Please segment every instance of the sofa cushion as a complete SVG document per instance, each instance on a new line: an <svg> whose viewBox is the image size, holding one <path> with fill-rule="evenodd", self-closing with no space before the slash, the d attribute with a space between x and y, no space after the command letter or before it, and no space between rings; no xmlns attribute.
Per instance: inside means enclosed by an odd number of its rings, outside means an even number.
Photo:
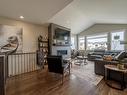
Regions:
<svg viewBox="0 0 127 95"><path fill-rule="evenodd" d="M116 56L115 57L116 60L122 60L124 57L125 59L126 53L127 52L123 51L121 52Z"/></svg>

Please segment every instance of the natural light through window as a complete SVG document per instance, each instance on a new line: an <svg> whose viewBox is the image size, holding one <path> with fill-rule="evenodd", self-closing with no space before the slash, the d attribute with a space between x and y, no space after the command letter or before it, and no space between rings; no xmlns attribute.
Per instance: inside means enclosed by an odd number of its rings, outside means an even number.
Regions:
<svg viewBox="0 0 127 95"><path fill-rule="evenodd" d="M74 37L71 37L71 49L75 49L75 41Z"/></svg>
<svg viewBox="0 0 127 95"><path fill-rule="evenodd" d="M79 40L79 50L85 50L85 37L80 37Z"/></svg>
<svg viewBox="0 0 127 95"><path fill-rule="evenodd" d="M122 32L115 32L111 33L111 50L124 50L124 44L120 44L121 41L124 41L124 31L120 31Z"/></svg>
<svg viewBox="0 0 127 95"><path fill-rule="evenodd" d="M91 50L98 49L107 50L107 34L103 34L103 35L89 36L87 38L87 50Z"/></svg>

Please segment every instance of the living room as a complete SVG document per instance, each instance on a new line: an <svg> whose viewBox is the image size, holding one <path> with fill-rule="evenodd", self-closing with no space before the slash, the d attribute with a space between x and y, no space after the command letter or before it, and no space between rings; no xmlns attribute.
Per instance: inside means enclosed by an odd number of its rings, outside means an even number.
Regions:
<svg viewBox="0 0 127 95"><path fill-rule="evenodd" d="M19 0L21 1L13 0L1 0L0 3L0 95L63 95L127 95L127 52L126 54L127 46L127 16L126 12L127 8L126 6L127 2L126 0L121 1L117 0L93 0L95 1L87 0L55 0L51 2L50 0Z"/></svg>

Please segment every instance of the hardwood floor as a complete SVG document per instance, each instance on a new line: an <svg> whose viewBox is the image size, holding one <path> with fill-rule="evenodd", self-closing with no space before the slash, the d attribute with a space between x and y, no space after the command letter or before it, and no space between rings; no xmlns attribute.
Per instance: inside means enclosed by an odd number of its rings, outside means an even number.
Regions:
<svg viewBox="0 0 127 95"><path fill-rule="evenodd" d="M47 68L43 69L45 70L39 71L38 71L23 75L11 78L7 80L6 91L6 95L127 95L127 89L126 89L123 91L116 90L111 88L106 85L104 80L103 80L96 86L92 84L91 84L87 81L79 77L77 77L75 73L71 72L70 76L66 76L64 80L64 84L62 86L61 81L61 76L59 75L54 74L50 73L47 72ZM72 68L73 70L73 67Z"/></svg>

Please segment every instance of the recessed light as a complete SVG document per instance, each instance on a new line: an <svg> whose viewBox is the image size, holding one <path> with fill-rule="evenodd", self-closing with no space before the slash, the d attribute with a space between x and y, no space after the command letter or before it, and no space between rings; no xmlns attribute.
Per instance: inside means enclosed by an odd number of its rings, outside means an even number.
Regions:
<svg viewBox="0 0 127 95"><path fill-rule="evenodd" d="M24 16L20 16L20 19L24 19Z"/></svg>

